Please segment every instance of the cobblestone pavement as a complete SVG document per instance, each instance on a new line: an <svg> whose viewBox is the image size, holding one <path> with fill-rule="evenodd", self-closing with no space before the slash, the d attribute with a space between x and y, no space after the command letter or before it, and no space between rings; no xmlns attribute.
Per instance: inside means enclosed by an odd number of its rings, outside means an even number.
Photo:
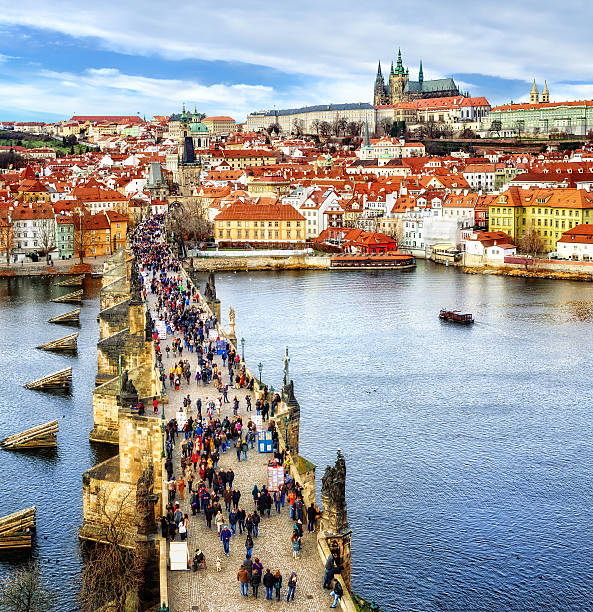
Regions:
<svg viewBox="0 0 593 612"><path fill-rule="evenodd" d="M258 599L253 598L251 586L248 597L241 596L237 573L245 554L245 534L233 536L230 543L230 555L226 558L213 521L212 529L207 528L203 513L191 516L190 493L186 486L184 500L180 500L182 511L189 514L188 547L191 558L198 547L205 553L208 568L197 571L168 571L169 605L171 612L232 612L279 610L318 611L329 607L331 602L329 592L322 587L323 567L316 551L316 534L304 533L303 546L298 559L294 560L290 541L293 523L290 518L288 504L278 513L272 508L270 518L262 518L258 538L254 538L253 558L259 558L265 569L280 570L283 580L280 602L265 600L265 587L260 585ZM267 463L270 455L258 452L256 448L249 450L247 461L237 461L236 451L232 448L220 456L219 467L232 468L235 474L233 488L238 488L241 493L240 504L248 514L255 508L251 494L254 483L260 488L267 482ZM176 411L182 409L184 397L189 393L192 401L191 415L196 416L195 401L201 396L204 415L209 401L214 398L218 407L218 393L212 384L198 386L193 378L197 365L197 355L184 349L182 358L189 360L192 370L192 382L188 385L183 381L178 392L168 386L166 390L170 402L164 407L167 420L174 417ZM236 395L240 400L239 412L244 418L256 412L245 412L247 390L228 389L230 403ZM297 587L294 601L286 602L287 580L293 570L297 573ZM169 333L167 340L161 342L164 368L167 373L175 358L166 356L165 346L171 345L172 337ZM180 433L174 452L174 476L180 477ZM221 417L232 415L232 403L223 404ZM154 315L154 296L148 294L149 302ZM216 569L217 556L223 565L219 574ZM228 371L224 368L223 382L228 383ZM222 366L221 358L217 356L218 365ZM255 396L251 404L255 407Z"/></svg>

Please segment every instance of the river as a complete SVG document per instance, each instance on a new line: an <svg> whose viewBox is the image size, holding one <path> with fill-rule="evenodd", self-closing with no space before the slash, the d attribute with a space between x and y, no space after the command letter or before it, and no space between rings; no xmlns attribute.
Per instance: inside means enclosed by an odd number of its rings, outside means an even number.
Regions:
<svg viewBox="0 0 593 612"><path fill-rule="evenodd" d="M353 590L378 602L385 611L580 610L593 608L592 527L588 512L593 504L593 445L590 434L590 339L593 314L593 286L585 283L469 275L420 261L416 271L248 272L217 274L216 282L226 325L229 304L236 308L238 337L244 336L247 362L254 374L261 359L264 380L280 388L284 345L290 346L290 371L301 406L301 454L318 465L318 481L340 447L346 455L349 522L353 530ZM42 279L0 280L0 401L0 437L58 417L60 429L57 453L0 453L1 515L36 503L38 531L34 552L64 611L76 611L76 574L79 570L77 530L81 522L81 473L111 451L89 445L96 360L98 284L90 281L82 310L78 357L68 357L36 350L32 347L70 332L72 328L47 323L47 319L72 307L48 301L68 291ZM73 394L62 396L26 391L21 384L72 364ZM437 315L440 307L458 307L473 312L477 322L471 329L441 322ZM0 558L0 576L27 556Z"/></svg>
<svg viewBox="0 0 593 612"><path fill-rule="evenodd" d="M76 599L77 583L75 578L80 569L80 562L77 532L82 520L82 472L92 465L109 457L113 449L89 445L88 435L92 425L92 393L97 366L96 343L98 339L98 293L101 281L90 279L85 280L85 299L81 308L77 356L68 356L34 349L37 345L73 333L77 328L49 323L47 319L77 307L73 305L53 303L49 299L71 292L74 288L58 287L53 280L21 277L12 279L0 279L0 439L28 428L55 419L59 420L58 448L24 452L9 452L0 450L0 480L3 486L0 501L0 516L33 505L37 505L37 531L32 557L40 563L43 578L57 595L60 611L73 612L79 609ZM73 385L71 394L46 393L26 390L22 384L71 365L73 369ZM30 557L28 553L0 554L0 578L12 568L26 562Z"/></svg>
<svg viewBox="0 0 593 612"><path fill-rule="evenodd" d="M254 374L261 359L264 381L281 387L283 346L289 345L290 371L301 408L301 454L318 465L318 482L339 446L347 458L347 501L353 540L352 582L354 591L379 603L384 610L518 610L581 610L593 607L592 524L589 515L593 500L593 446L590 433L591 359L589 341L593 316L593 285L583 283L470 275L422 261L415 272L380 271L266 272L216 274L217 288L226 324L229 304L236 309L238 338L245 337L246 360ZM437 312L443 307L471 311L478 322L470 328L439 321Z"/></svg>

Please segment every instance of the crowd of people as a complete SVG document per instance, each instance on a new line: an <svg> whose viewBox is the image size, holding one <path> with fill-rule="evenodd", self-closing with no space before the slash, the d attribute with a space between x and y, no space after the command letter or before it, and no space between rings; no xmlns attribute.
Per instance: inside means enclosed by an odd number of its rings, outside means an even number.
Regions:
<svg viewBox="0 0 593 612"><path fill-rule="evenodd" d="M217 330L217 318L201 304L197 290L184 283L179 263L161 237L161 220L154 218L139 226L134 236L133 248L143 276L143 292L154 297L154 317L164 323L173 340L163 348L157 332L153 332L156 360L163 386L184 392L181 410L185 416L184 424L173 417L165 425L165 442L168 500L165 513L161 518L161 534L168 539L185 541L201 515L206 530L215 530L224 556L228 557L233 541L244 537L245 556L237 575L242 595L257 597L259 586L263 584L266 598L280 600L282 588L286 587L286 601L294 600L297 584L297 572L291 571L284 580L280 570L266 569L253 552L260 534L260 523L267 521L273 512L279 514L287 506L293 527L289 544L294 560L298 559L303 543L303 524L312 533L319 511L315 505L305 506L301 487L288 473L289 457L285 449L280 450L278 432L272 416L281 397L271 395L266 387L260 390L254 403L252 397L261 386L249 374L231 344L223 347L220 366L215 357L221 352L210 330ZM222 456L234 449L238 463L247 461L255 446L258 428L250 416L242 417L239 413L241 402L237 394L230 400L231 390L244 389L247 394L244 399L245 413L261 415L261 426L271 433L273 453L272 465L285 466L285 480L274 490L255 484L247 496L236 484L232 466L225 469L219 465ZM191 400L192 389L210 385L215 389L211 398ZM194 572L207 567L207 558L199 547L195 552L192 565ZM223 415L224 404L232 405L232 413ZM191 516L184 509L187 494ZM154 397L153 410L158 412L158 401Z"/></svg>

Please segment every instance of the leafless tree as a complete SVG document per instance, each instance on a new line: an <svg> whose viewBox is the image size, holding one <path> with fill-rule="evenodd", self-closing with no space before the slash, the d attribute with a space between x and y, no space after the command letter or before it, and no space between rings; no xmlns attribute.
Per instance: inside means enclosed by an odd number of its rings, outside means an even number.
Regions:
<svg viewBox="0 0 593 612"><path fill-rule="evenodd" d="M381 131L383 136L387 136L390 135L393 124L393 121L387 118L384 118L379 121L378 126L379 130Z"/></svg>
<svg viewBox="0 0 593 612"><path fill-rule="evenodd" d="M363 125L364 124L360 121L356 122L352 121L347 124L347 128L346 129L350 136L355 137L359 136L361 132Z"/></svg>
<svg viewBox="0 0 593 612"><path fill-rule="evenodd" d="M84 264L85 251L89 248L92 239L91 234L86 224L86 211L80 208L76 208L74 212L73 221L74 226L73 230L74 234L74 254L78 254L80 265Z"/></svg>
<svg viewBox="0 0 593 612"><path fill-rule="evenodd" d="M31 563L23 567L15 569L0 583L0 611L5 612L52 612L56 610L56 599L54 594L46 588L41 579L39 566L35 563Z"/></svg>
<svg viewBox="0 0 593 612"><path fill-rule="evenodd" d="M538 231L534 228L529 228L525 234L521 238L519 242L519 249L521 253L532 256L536 256L545 252L545 244Z"/></svg>
<svg viewBox="0 0 593 612"><path fill-rule="evenodd" d="M295 119L293 123L293 130L297 137L301 137L304 133L304 124L303 120L297 119Z"/></svg>
<svg viewBox="0 0 593 612"><path fill-rule="evenodd" d="M4 211L0 211L0 250L5 250L6 261L6 265L10 267L10 256L14 243L14 233L13 235L14 222L12 218L12 210L6 210Z"/></svg>
<svg viewBox="0 0 593 612"><path fill-rule="evenodd" d="M41 246L42 252L46 259L48 264L50 260L50 251L54 249L56 245L55 242L55 220L42 218L37 222L41 224L38 234L38 238Z"/></svg>
<svg viewBox="0 0 593 612"><path fill-rule="evenodd" d="M317 119L313 121L311 125L312 129L315 130L316 135L319 136L320 132L321 121Z"/></svg>
<svg viewBox="0 0 593 612"><path fill-rule="evenodd" d="M134 526L134 505L131 499L132 491L119 495L116 488L101 490L98 496L97 507L104 530L100 535L101 544L97 544L90 550L81 574L81 585L78 598L85 612L93 612L104 607L111 612L125 612L127 601L136 596L141 583L143 566L138 550L130 541L130 528Z"/></svg>
<svg viewBox="0 0 593 612"><path fill-rule="evenodd" d="M345 135L348 122L344 117L337 117L333 124L333 129L336 136Z"/></svg>
<svg viewBox="0 0 593 612"><path fill-rule="evenodd" d="M495 132L498 137L502 128L502 124L501 120L493 120L490 127L489 131L491 134Z"/></svg>
<svg viewBox="0 0 593 612"><path fill-rule="evenodd" d="M187 250L186 241L194 245L199 242L206 239L212 232L212 226L208 219L207 212L201 202L198 198L191 197L175 202L170 205L167 221L167 228L169 232L173 232L176 240L180 244L183 251Z"/></svg>
<svg viewBox="0 0 593 612"><path fill-rule="evenodd" d="M324 121L320 123L319 127L319 131L322 136L327 137L331 134L332 130L332 126L326 121Z"/></svg>

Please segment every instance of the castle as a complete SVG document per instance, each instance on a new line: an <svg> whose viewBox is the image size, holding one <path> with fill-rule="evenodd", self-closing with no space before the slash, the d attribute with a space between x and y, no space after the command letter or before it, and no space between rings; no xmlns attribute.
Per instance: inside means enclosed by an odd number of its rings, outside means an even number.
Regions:
<svg viewBox="0 0 593 612"><path fill-rule="evenodd" d="M399 50L395 69L392 62L388 81L386 85L381 70L381 63L379 63L374 89L374 106L398 104L400 102L427 98L465 96L470 94L462 94L452 78L447 78L424 81L422 62L420 62L418 81L409 81L409 68L404 68L401 55L401 50Z"/></svg>

